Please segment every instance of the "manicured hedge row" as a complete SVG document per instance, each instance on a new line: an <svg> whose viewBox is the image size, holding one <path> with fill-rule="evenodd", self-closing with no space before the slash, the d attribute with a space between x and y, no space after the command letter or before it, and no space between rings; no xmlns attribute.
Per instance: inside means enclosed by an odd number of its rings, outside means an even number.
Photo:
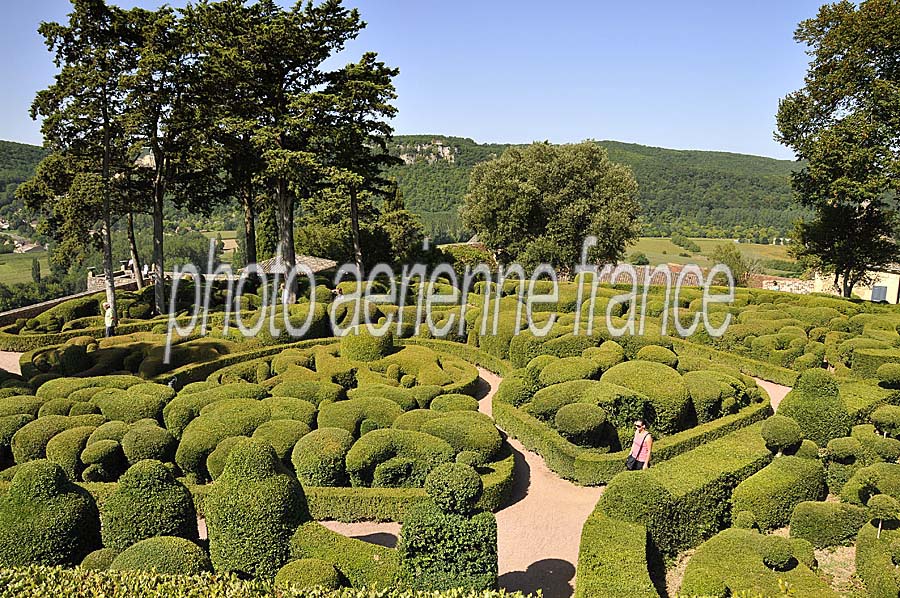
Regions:
<svg viewBox="0 0 900 598"><path fill-rule="evenodd" d="M308 339L288 344L264 347L240 353L234 353L213 361L183 366L156 377L154 380L160 382L167 382L176 376L180 387L193 382L205 381L210 375L219 370L227 367L262 359L269 356L276 355L287 349L302 349L317 346L326 346L339 342L339 338L333 337Z"/></svg>
<svg viewBox="0 0 900 598"><path fill-rule="evenodd" d="M398 589L386 590L342 589L338 590L304 589L296 586L276 587L271 582L244 580L232 575L206 574L187 576L138 571L94 571L82 568L68 569L34 566L15 569L0 569L0 585L4 594L24 598L45 598L49 596L77 596L81 598L102 598L132 596L144 598L232 598L238 596L242 598L524 598L521 593L508 593L504 591L483 591L451 590L440 592L412 592Z"/></svg>
<svg viewBox="0 0 900 598"><path fill-rule="evenodd" d="M896 404L900 398L900 391L887 389L870 382L854 381L839 381L839 395L847 409L853 424L861 424L868 423L869 415L880 406L886 404Z"/></svg>
<svg viewBox="0 0 900 598"><path fill-rule="evenodd" d="M887 363L900 363L900 349L891 347L893 348L861 348L853 352L851 368L854 373L864 378L877 378L877 371L880 366Z"/></svg>
<svg viewBox="0 0 900 598"><path fill-rule="evenodd" d="M675 555L680 551L697 545L727 525L731 517L729 500L735 487L769 463L772 457L760 434L760 424L754 424L644 471L623 473L613 478L596 507L608 516L645 525L655 546L663 555Z"/></svg>
<svg viewBox="0 0 900 598"><path fill-rule="evenodd" d="M868 510L851 504L830 502L802 502L796 506L790 520L790 536L808 540L817 548L823 548L847 543L852 541L856 536L858 532L868 521Z"/></svg>
<svg viewBox="0 0 900 598"><path fill-rule="evenodd" d="M823 465L819 460L790 456L783 456L777 458L769 465L740 483L732 494L732 502L734 513L748 511L753 513L756 521L762 531L770 531L788 524L795 507L803 501L815 501L823 499L825 494L825 474Z"/></svg>
<svg viewBox="0 0 900 598"><path fill-rule="evenodd" d="M672 338L673 349L678 356L683 355L706 359L720 363L728 364L739 369L742 373L787 386L793 386L799 372L765 362L741 356L728 352L697 344L683 339Z"/></svg>
<svg viewBox="0 0 900 598"><path fill-rule="evenodd" d="M611 518L596 509L586 521L582 531L577 568L577 578L575 598L617 598L626 594L631 598L657 598L657 593L649 576L647 558L647 532L644 526Z"/></svg>
<svg viewBox="0 0 900 598"><path fill-rule="evenodd" d="M350 522L370 520L381 521L401 521L409 508L413 505L428 500L424 488L366 488L305 486L305 490L311 516L317 520L332 520ZM497 511L505 502L512 487L514 458L510 451L503 460L490 464L491 471L483 475L484 492L478 503L478 508L487 511Z"/></svg>
<svg viewBox="0 0 900 598"><path fill-rule="evenodd" d="M872 598L896 598L900 592L900 584L895 573L895 566L892 560L892 543L898 538L898 533L894 530L882 532L881 539L877 538L877 528L870 524L865 524L858 534L856 545L856 572L865 584L868 596Z"/></svg>

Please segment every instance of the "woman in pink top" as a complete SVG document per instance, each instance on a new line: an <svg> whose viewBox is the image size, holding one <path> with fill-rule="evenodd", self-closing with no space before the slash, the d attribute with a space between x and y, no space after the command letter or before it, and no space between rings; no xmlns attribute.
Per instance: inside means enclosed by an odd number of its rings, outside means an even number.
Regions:
<svg viewBox="0 0 900 598"><path fill-rule="evenodd" d="M648 469L652 450L653 439L646 427L645 422L641 419L635 420L635 433L632 448L630 454L636 461L635 465L635 469Z"/></svg>

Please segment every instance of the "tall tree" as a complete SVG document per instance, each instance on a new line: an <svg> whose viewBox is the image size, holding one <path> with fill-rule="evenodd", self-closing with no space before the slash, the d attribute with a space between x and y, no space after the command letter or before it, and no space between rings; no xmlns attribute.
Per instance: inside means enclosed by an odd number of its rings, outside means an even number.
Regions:
<svg viewBox="0 0 900 598"><path fill-rule="evenodd" d="M524 148L510 148L498 158L476 165L471 174L468 191L461 212L464 223L478 234L479 240L493 250L501 262L517 261L528 267L545 262L564 271L570 271L580 262L584 238L592 234L598 238L598 244L588 254L589 261L611 263L620 259L629 243L637 238L639 227L638 217L640 209L637 199L638 188L630 168L609 161L606 150L591 141L578 144L558 146L538 142Z"/></svg>
<svg viewBox="0 0 900 598"><path fill-rule="evenodd" d="M322 109L317 111L324 153L329 153L329 171L332 184L345 191L349 198L351 232L356 266L362 271L364 262L360 238L359 193L366 193L388 197L393 188L381 174L383 168L400 163L399 159L390 155L386 149L393 130L387 120L396 114L396 109L390 102L397 97L392 80L400 71L378 61L375 53L366 53L360 61L326 75L328 84L324 91L316 96Z"/></svg>
<svg viewBox="0 0 900 598"><path fill-rule="evenodd" d="M130 65L122 53L131 41L126 34L124 11L106 5L105 0L72 0L72 10L67 23L42 23L39 29L59 71L52 85L38 93L31 109L32 118L43 117L42 130L46 145L60 156L62 162L56 162L55 167L65 166L62 170L78 169L82 175L73 177L72 184L78 183L71 193L63 193L61 188L48 185L43 190L49 193L46 198L65 198L70 203L82 198L85 210L81 215L69 207L57 210L52 207L47 211L77 219L93 213L100 221L107 300L115 309L115 285L113 276L111 229L112 225L111 178L122 155L116 141L121 135L125 96L119 86L120 78ZM100 199L99 210L94 210L93 199L79 192L92 186ZM41 197L41 192L33 187L23 193L31 193L32 200ZM68 222L70 226L77 228L80 223Z"/></svg>
<svg viewBox="0 0 900 598"><path fill-rule="evenodd" d="M799 23L794 39L807 45L811 59L803 88L786 96L778 106L776 139L793 149L798 159L807 162L791 179L798 202L816 211L811 219L797 223L793 254L831 275L844 296L849 297L855 284L870 282L873 271L897 259L898 249L893 237L897 222L896 205L900 183L900 65L900 5L894 0L867 0L857 4L847 1L821 6L817 17Z"/></svg>

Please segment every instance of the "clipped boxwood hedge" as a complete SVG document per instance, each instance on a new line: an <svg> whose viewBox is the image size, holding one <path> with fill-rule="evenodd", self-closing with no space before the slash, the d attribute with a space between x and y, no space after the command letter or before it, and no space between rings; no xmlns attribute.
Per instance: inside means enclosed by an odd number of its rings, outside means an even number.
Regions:
<svg viewBox="0 0 900 598"><path fill-rule="evenodd" d="M869 520L867 509L852 504L829 502L801 502L794 510L790 520L790 536L808 540L817 548L823 548L851 543L859 531Z"/></svg>
<svg viewBox="0 0 900 598"><path fill-rule="evenodd" d="M790 456L783 456L777 458L769 465L740 483L735 489L731 498L734 512L748 511L753 513L761 531L770 531L788 524L795 507L802 502L820 500L824 498L825 490L825 472L822 464L819 460Z"/></svg>

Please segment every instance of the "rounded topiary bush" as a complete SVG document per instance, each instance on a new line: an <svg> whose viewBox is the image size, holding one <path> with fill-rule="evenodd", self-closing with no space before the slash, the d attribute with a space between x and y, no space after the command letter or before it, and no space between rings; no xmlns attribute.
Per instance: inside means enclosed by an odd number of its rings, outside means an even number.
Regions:
<svg viewBox="0 0 900 598"><path fill-rule="evenodd" d="M648 397L655 413L655 417L651 423L656 430L665 434L680 431L691 423L691 405L689 393L682 377L677 371L663 364L639 360L635 360L619 364L611 368L602 375L601 381L623 386Z"/></svg>
<svg viewBox="0 0 900 598"><path fill-rule="evenodd" d="M483 483L478 473L470 466L459 463L446 463L435 468L426 478L424 486L427 493L437 506L446 512L467 515L474 511L475 507L483 492Z"/></svg>
<svg viewBox="0 0 900 598"><path fill-rule="evenodd" d="M209 556L195 543L180 537L158 536L143 540L127 548L116 557L109 566L109 570L138 571L155 571L162 574L173 575L197 575L201 573L213 571Z"/></svg>
<svg viewBox="0 0 900 598"><path fill-rule="evenodd" d="M355 361L371 362L383 358L390 354L393 349L393 335L389 328L380 335L373 335L368 326L358 326L348 331L340 340L340 353L342 357Z"/></svg>
<svg viewBox="0 0 900 598"><path fill-rule="evenodd" d="M320 587L326 590L335 590L341 587L341 577L334 565L319 559L306 558L292 561L283 566L275 576L275 587L280 588L293 587L297 589Z"/></svg>
<svg viewBox="0 0 900 598"><path fill-rule="evenodd" d="M45 460L36 460L18 466L7 493L0 498L0 566L5 568L35 565L60 566L74 566L80 563L86 555L100 547L100 520L94 500L86 491L72 483L58 465Z"/></svg>
<svg viewBox="0 0 900 598"><path fill-rule="evenodd" d="M177 442L170 432L156 425L135 425L122 437L121 444L125 456L131 465L146 459L150 459L165 462L174 462Z"/></svg>
<svg viewBox="0 0 900 598"><path fill-rule="evenodd" d="M778 414L793 418L799 424L804 437L824 447L831 439L848 436L850 419L846 406L839 396L838 386L831 375L823 370L808 370L801 373L796 384L779 405Z"/></svg>
<svg viewBox="0 0 900 598"><path fill-rule="evenodd" d="M870 416L870 420L883 435L895 438L900 434L900 406L890 405L882 405L873 411Z"/></svg>
<svg viewBox="0 0 900 598"><path fill-rule="evenodd" d="M481 413L468 411L459 411L448 413L439 418L429 420L424 422L418 430L426 434L446 441L453 449L455 453L466 451L476 451L485 463L494 459L499 453L502 447L503 440L493 421L487 416Z"/></svg>
<svg viewBox="0 0 900 598"><path fill-rule="evenodd" d="M124 422L116 420L106 422L97 427L95 431L91 435L88 440L87 446L102 440L113 440L120 443L125 434L130 430L130 426Z"/></svg>
<svg viewBox="0 0 900 598"><path fill-rule="evenodd" d="M346 486L349 482L345 462L346 456L354 442L353 434L341 428L320 428L303 436L296 444L292 452L291 460L298 478L303 485L314 486Z"/></svg>
<svg viewBox="0 0 900 598"><path fill-rule="evenodd" d="M785 571L797 564L793 554L793 547L789 539L779 536L765 536L760 541L758 547L759 552L764 564L771 569L778 571Z"/></svg>
<svg viewBox="0 0 900 598"><path fill-rule="evenodd" d="M598 378L602 370L601 365L591 359L584 357L565 357L553 361L542 368L539 377L540 384L545 387L560 383L575 380Z"/></svg>
<svg viewBox="0 0 900 598"><path fill-rule="evenodd" d="M802 432L798 423L792 418L781 415L773 415L762 422L761 430L761 434L767 446L772 452L781 453L791 448L799 446L802 440Z"/></svg>
<svg viewBox="0 0 900 598"><path fill-rule="evenodd" d="M257 578L272 579L290 558L289 540L300 524L310 520L305 494L298 480L285 471L272 447L266 442L251 438L237 443L231 450L223 473L210 487L204 503L207 522L211 560L217 572L232 572Z"/></svg>
<svg viewBox="0 0 900 598"><path fill-rule="evenodd" d="M82 473L82 480L89 482L111 482L116 480L126 468L126 461L120 444L114 440L100 440L93 443L89 443L82 452L80 458L85 467Z"/></svg>
<svg viewBox="0 0 900 598"><path fill-rule="evenodd" d="M900 389L900 363L890 362L892 363L885 363L879 366L876 371L876 375L881 382L882 386L893 389Z"/></svg>
<svg viewBox="0 0 900 598"><path fill-rule="evenodd" d="M24 425L13 436L11 442L11 449L16 463L21 464L29 461L46 458L46 445L53 437L72 426L68 416L52 415L39 418Z"/></svg>
<svg viewBox="0 0 900 598"><path fill-rule="evenodd" d="M575 444L590 446L595 446L602 440L603 429L607 422L607 415L604 409L596 405L585 403L571 403L561 407L557 412L554 421L557 431L566 439Z"/></svg>
<svg viewBox="0 0 900 598"><path fill-rule="evenodd" d="M89 570L100 571L107 570L118 555L119 551L109 548L101 548L86 555L80 564L80 568Z"/></svg>
<svg viewBox="0 0 900 598"><path fill-rule="evenodd" d="M351 448L346 457L347 471L354 486L371 487L375 481L375 470L381 464L392 459L399 458L407 460L409 467L407 474L402 480L394 480L391 485L420 487L428 474L437 466L452 460L456 453L448 442L444 440L425 433L408 430L385 429L373 431L361 437Z"/></svg>
<svg viewBox="0 0 900 598"><path fill-rule="evenodd" d="M172 475L171 471L159 461L145 460L133 465L120 479L115 491L104 502L101 514L103 525L102 534L104 546L120 550L147 538L158 536L177 536L193 540L198 538L196 511L190 491Z"/></svg>
<svg viewBox="0 0 900 598"><path fill-rule="evenodd" d="M655 362L660 363L672 368L676 368L678 363L678 356L672 351L664 347L656 345L647 345L638 350L635 356L635 359Z"/></svg>
<svg viewBox="0 0 900 598"><path fill-rule="evenodd" d="M224 469L228 456L235 445L240 441L248 436L232 436L226 438L219 443L216 448L207 458L207 468L213 480L217 479L221 474Z"/></svg>
<svg viewBox="0 0 900 598"><path fill-rule="evenodd" d="M444 412L459 411L478 411L479 404L475 398L468 395L460 394L447 394L435 397L431 402L429 407L431 410Z"/></svg>
<svg viewBox="0 0 900 598"><path fill-rule="evenodd" d="M74 481L79 480L84 466L80 457L89 437L96 428L88 426L79 426L64 431L54 436L47 444L46 453L47 459L61 466L69 478Z"/></svg>
<svg viewBox="0 0 900 598"><path fill-rule="evenodd" d="M758 529L759 527L755 515L752 511L744 510L734 515L733 522L733 527L747 529Z"/></svg>
<svg viewBox="0 0 900 598"><path fill-rule="evenodd" d="M263 423L253 432L252 437L266 441L275 449L276 453L281 461L289 465L292 451L299 439L310 432L309 426L301 421L286 419L280 419Z"/></svg>

